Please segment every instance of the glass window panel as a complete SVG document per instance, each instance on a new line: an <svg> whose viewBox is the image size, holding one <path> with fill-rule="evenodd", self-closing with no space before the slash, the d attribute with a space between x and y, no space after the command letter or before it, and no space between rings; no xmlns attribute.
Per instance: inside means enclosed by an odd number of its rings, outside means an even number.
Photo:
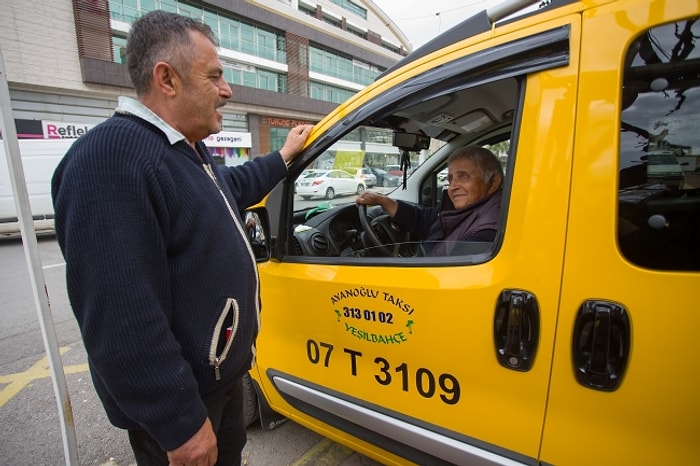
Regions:
<svg viewBox="0 0 700 466"><path fill-rule="evenodd" d="M230 82L237 85L243 85L242 74L240 71L237 71L231 70L231 76L232 74L231 80Z"/></svg>
<svg viewBox="0 0 700 466"><path fill-rule="evenodd" d="M113 36L112 39L113 61L117 63L126 64L126 38L115 36Z"/></svg>
<svg viewBox="0 0 700 466"><path fill-rule="evenodd" d="M186 16L197 19L201 18L202 14L202 9L198 8L188 5L182 3L178 3L178 11L181 15Z"/></svg>
<svg viewBox="0 0 700 466"><path fill-rule="evenodd" d="M276 55L275 50L275 35L268 32L258 30L258 52L259 56L267 59L274 60Z"/></svg>
<svg viewBox="0 0 700 466"><path fill-rule="evenodd" d="M178 11L177 4L174 2L170 2L162 1L161 4L160 9L170 12L175 13L179 12Z"/></svg>
<svg viewBox="0 0 700 466"><path fill-rule="evenodd" d="M261 89L266 89L268 88L269 78L266 74L262 73L261 72L258 76L258 85L257 87Z"/></svg>
<svg viewBox="0 0 700 466"><path fill-rule="evenodd" d="M243 80L242 84L248 87L252 87L256 88L257 86L257 75L258 74L245 71L243 73L242 71Z"/></svg>
<svg viewBox="0 0 700 466"><path fill-rule="evenodd" d="M247 24L241 24L240 32L241 42L241 51L254 55L255 53L255 31L253 27Z"/></svg>
<svg viewBox="0 0 700 466"><path fill-rule="evenodd" d="M276 128L272 127L274 128L270 128L270 147L276 149L283 147L290 129L286 128Z"/></svg>
<svg viewBox="0 0 700 466"><path fill-rule="evenodd" d="M642 267L665 270L700 270L700 172L698 162L700 155L700 82L696 79L700 71L700 49L694 47L696 38L700 36L700 21L696 18L653 28L638 38L629 48L622 88L623 109L621 115L618 210L618 241L620 249L627 259Z"/></svg>
<svg viewBox="0 0 700 466"><path fill-rule="evenodd" d="M204 23L208 25L215 33L220 38L219 27L219 20L217 15L213 13L209 12L203 12L203 19Z"/></svg>
<svg viewBox="0 0 700 466"><path fill-rule="evenodd" d="M152 11L156 9L156 4L155 0L141 0L141 9L143 12Z"/></svg>

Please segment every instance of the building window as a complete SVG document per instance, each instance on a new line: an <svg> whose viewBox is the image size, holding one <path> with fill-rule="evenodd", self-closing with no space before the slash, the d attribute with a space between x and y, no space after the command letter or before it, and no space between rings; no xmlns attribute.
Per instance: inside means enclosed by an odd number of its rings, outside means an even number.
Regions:
<svg viewBox="0 0 700 466"><path fill-rule="evenodd" d="M300 2L299 2L298 6L298 10L303 13L314 18L316 18L316 12L315 8L312 8Z"/></svg>
<svg viewBox="0 0 700 466"><path fill-rule="evenodd" d="M311 71L359 84L366 85L372 83L377 76L383 71L376 67L359 61L344 57L316 47L310 47L309 52L310 62L309 67Z"/></svg>
<svg viewBox="0 0 700 466"><path fill-rule="evenodd" d="M112 36L112 57L114 62L122 64L126 64L126 38L119 36Z"/></svg>
<svg viewBox="0 0 700 466"><path fill-rule="evenodd" d="M342 103L356 93L353 91L337 87L313 81L310 84L311 98L336 103Z"/></svg>
<svg viewBox="0 0 700 466"><path fill-rule="evenodd" d="M224 68L224 78L227 82L238 85L277 92L286 93L286 76L273 72L249 66L233 64L223 62Z"/></svg>
<svg viewBox="0 0 700 466"><path fill-rule="evenodd" d="M402 50L398 47L383 41L381 45L382 47L383 48L397 54L402 54Z"/></svg>
<svg viewBox="0 0 700 466"><path fill-rule="evenodd" d="M244 23L229 17L175 0L109 0L110 18L130 23L145 13L156 9L160 9L188 16L202 21L211 27L220 42L221 47L282 63L286 62L285 37L251 24Z"/></svg>
<svg viewBox="0 0 700 466"><path fill-rule="evenodd" d="M117 20L131 23L137 19L141 15L141 11L138 0L117 0L109 2L110 12L110 17Z"/></svg>
<svg viewBox="0 0 700 466"><path fill-rule="evenodd" d="M350 33L359 37L363 39L367 39L367 33L364 31L353 28L348 26L346 30Z"/></svg>
<svg viewBox="0 0 700 466"><path fill-rule="evenodd" d="M270 143L269 147L274 148L279 148L283 147L286 141L287 136L290 130L289 128L270 127Z"/></svg>
<svg viewBox="0 0 700 466"><path fill-rule="evenodd" d="M323 22L329 24L338 28L341 28L342 25L340 20L328 15L323 15Z"/></svg>
<svg viewBox="0 0 700 466"><path fill-rule="evenodd" d="M331 0L332 3L342 7L344 9L364 19L367 19L367 10L361 6L357 5L349 0Z"/></svg>

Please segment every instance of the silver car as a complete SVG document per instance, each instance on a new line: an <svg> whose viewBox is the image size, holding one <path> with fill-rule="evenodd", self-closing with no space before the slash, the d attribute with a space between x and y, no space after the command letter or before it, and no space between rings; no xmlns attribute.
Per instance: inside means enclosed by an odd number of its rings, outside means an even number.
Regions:
<svg viewBox="0 0 700 466"><path fill-rule="evenodd" d="M377 179L375 175L370 168L364 167L352 167L348 168L342 168L355 178L359 180L361 183L367 187L372 187L377 185Z"/></svg>

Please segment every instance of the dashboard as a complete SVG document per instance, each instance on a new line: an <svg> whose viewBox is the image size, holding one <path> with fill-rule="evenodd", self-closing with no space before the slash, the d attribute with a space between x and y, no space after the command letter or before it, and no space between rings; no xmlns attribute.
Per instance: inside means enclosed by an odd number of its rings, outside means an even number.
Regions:
<svg viewBox="0 0 700 466"><path fill-rule="evenodd" d="M295 213L296 220L293 234L294 248L291 253L300 256L329 257L372 256L371 249L364 239L363 229L360 222L358 208L353 202L322 211L306 210ZM383 215L381 207L375 206L367 209L368 216L373 219Z"/></svg>

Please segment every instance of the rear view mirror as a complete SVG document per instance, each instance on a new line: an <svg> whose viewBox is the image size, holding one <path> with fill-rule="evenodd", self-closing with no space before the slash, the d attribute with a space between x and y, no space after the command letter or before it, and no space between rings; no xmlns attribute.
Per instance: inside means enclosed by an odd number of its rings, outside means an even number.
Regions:
<svg viewBox="0 0 700 466"><path fill-rule="evenodd" d="M430 137L417 133L395 132L394 131L392 145L406 151L419 151L428 149L430 142Z"/></svg>

